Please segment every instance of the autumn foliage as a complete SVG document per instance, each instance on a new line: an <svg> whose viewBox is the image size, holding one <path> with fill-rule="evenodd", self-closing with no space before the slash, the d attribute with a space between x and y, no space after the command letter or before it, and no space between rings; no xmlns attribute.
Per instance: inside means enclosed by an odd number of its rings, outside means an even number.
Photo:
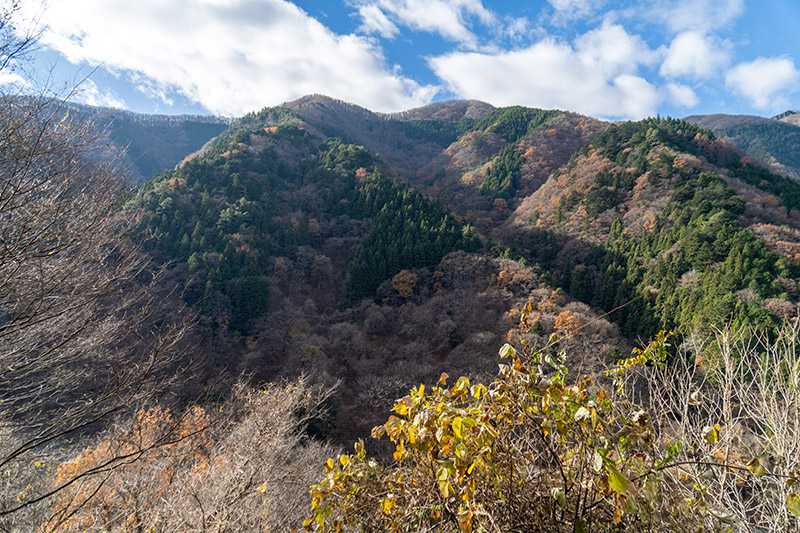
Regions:
<svg viewBox="0 0 800 533"><path fill-rule="evenodd" d="M143 526L148 514L165 495L178 475L202 476L209 466L208 452L213 444L208 435L209 417L203 408L193 407L177 418L167 409L157 407L138 413L132 427L105 439L96 445L87 448L75 458L58 465L53 481L54 486L66 485L53 504L54 513L45 530L54 532L83 531L101 524L121 524L133 530Z"/></svg>
<svg viewBox="0 0 800 533"><path fill-rule="evenodd" d="M316 470L330 452L326 446L310 442L304 434L304 423L317 414L317 404L326 396L300 382L273 384L259 390L237 385L230 399L214 411L192 406L179 416L166 409L158 407L139 412L127 428L119 427L109 432L107 437L56 467L51 482L52 487L60 489L50 507L50 517L40 529L45 532L126 531L161 532L209 531L231 532L264 530L285 531L299 524L299 509L307 504L304 496Z"/></svg>
<svg viewBox="0 0 800 533"><path fill-rule="evenodd" d="M656 401L648 408L631 401L626 391L630 378L641 369L652 368L661 373L648 375L655 387L676 376L667 335L659 334L652 344L619 363L609 373L616 385L608 389L583 376L570 383L563 353L553 353L557 336L546 350L515 349L507 344L499 352L503 359L497 379L486 387L463 377L448 386L446 373L433 388L420 385L395 403L393 416L373 430L373 438L388 438L394 446L393 461L387 464L368 457L363 442L355 443L355 453L328 460L322 479L312 487L312 513L303 525L310 531L342 531L352 527L366 531L722 531L739 522L797 527L800 514L800 497L795 490L797 457L781 462L782 467L795 470L768 472L762 459L748 455L741 445L734 454L732 445L737 423L715 407L722 386L698 383L710 412L719 419L697 428L687 421L705 421L705 416L683 416L689 432L662 429L677 420ZM768 508L746 501L749 493L777 503ZM797 414L796 405L783 402L788 396L779 395L781 403ZM691 400L698 406L699 388Z"/></svg>
<svg viewBox="0 0 800 533"><path fill-rule="evenodd" d="M409 298L413 295L413 291L418 281L418 276L415 274L407 270L403 270L392 278L392 287L396 290L399 295L405 299Z"/></svg>

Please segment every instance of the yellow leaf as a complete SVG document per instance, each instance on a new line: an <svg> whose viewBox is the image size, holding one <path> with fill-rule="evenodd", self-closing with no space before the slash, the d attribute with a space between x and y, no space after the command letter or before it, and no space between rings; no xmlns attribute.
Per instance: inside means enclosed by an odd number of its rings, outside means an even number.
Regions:
<svg viewBox="0 0 800 533"><path fill-rule="evenodd" d="M613 462L607 461L605 464L605 468L608 473L609 486L616 492L621 493L626 491L629 485L629 481L619 472Z"/></svg>
<svg viewBox="0 0 800 533"><path fill-rule="evenodd" d="M749 461L746 466L756 477L764 476L766 472L758 457L755 457Z"/></svg>
<svg viewBox="0 0 800 533"><path fill-rule="evenodd" d="M790 493L787 497L787 510L794 515L800 517L800 495L794 493Z"/></svg>
<svg viewBox="0 0 800 533"><path fill-rule="evenodd" d="M509 344L504 344L504 346L500 349L499 354L501 358L506 358L511 357L516 355L516 350Z"/></svg>
<svg viewBox="0 0 800 533"><path fill-rule="evenodd" d="M714 444L718 441L720 428L719 424L715 424L715 426L705 426L701 432L703 436L705 442L709 444Z"/></svg>
<svg viewBox="0 0 800 533"><path fill-rule="evenodd" d="M384 513L388 515L392 513L396 507L396 503L391 499L390 500L391 494L390 497L380 500L381 506Z"/></svg>
<svg viewBox="0 0 800 533"><path fill-rule="evenodd" d="M462 432L463 427L462 424L462 419L459 417L454 417L452 424L453 432L456 437L460 439L464 439Z"/></svg>
<svg viewBox="0 0 800 533"><path fill-rule="evenodd" d="M405 449L403 440L396 446L396 450L393 455L395 461L401 461L405 456L406 449Z"/></svg>

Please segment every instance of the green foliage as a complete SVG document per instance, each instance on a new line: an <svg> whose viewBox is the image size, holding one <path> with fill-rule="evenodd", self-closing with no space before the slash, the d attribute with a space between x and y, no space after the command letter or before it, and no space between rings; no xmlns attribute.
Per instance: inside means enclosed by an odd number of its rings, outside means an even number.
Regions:
<svg viewBox="0 0 800 533"><path fill-rule="evenodd" d="M392 123L397 127L407 136L412 139L429 141L444 147L449 145L457 140L465 133L473 129L476 123L475 119L464 118L457 122L453 122L435 119L418 119L405 121L397 120Z"/></svg>
<svg viewBox="0 0 800 533"><path fill-rule="evenodd" d="M698 326L728 323L736 325L755 324L769 328L777 325L778 320L760 305L763 298L777 297L784 291L773 282L780 277L795 277L797 268L784 258L765 249L764 244L749 229L743 228L736 217L743 209L743 202L727 184L714 174L707 173L687 179L676 188L673 198L651 232L646 232L638 242L629 239L620 231L612 231L594 284L589 290L576 296L590 299L594 304L610 310L634 300L631 304L618 310L612 317L621 324L626 335L650 335L663 328L687 332ZM745 289L752 291L758 296L756 301L739 298L737 292Z"/></svg>
<svg viewBox="0 0 800 533"><path fill-rule="evenodd" d="M134 231L143 238L145 248L163 259L188 263L184 296L188 304L200 304L204 309L214 301L224 304L221 312L228 315L228 326L237 331L245 331L248 320L261 316L266 311L268 300L266 276L269 256L275 242L271 234L282 230L270 220L276 193L287 187L286 170L273 149L267 148L252 156L242 153L223 156L218 151L188 162L182 168L161 175L146 183L129 207L143 210L143 215Z"/></svg>
<svg viewBox="0 0 800 533"><path fill-rule="evenodd" d="M508 145L501 150L492 160L488 168L480 190L482 194L496 198L500 198L509 199L513 197L519 186L519 182L520 170L523 164L523 158L513 145Z"/></svg>
<svg viewBox="0 0 800 533"><path fill-rule="evenodd" d="M487 115L474 126L474 130L492 132L504 138L510 144L514 144L554 117L560 115L562 111L552 110L545 110L520 106L511 106L497 109Z"/></svg>
<svg viewBox="0 0 800 533"><path fill-rule="evenodd" d="M731 138L735 143L749 154L763 161L768 162L773 158L783 165L800 168L800 128L794 125L781 122L776 120L768 123L748 124L740 124L716 131L719 136Z"/></svg>
<svg viewBox="0 0 800 533"><path fill-rule="evenodd" d="M435 266L446 253L457 250L474 251L481 246L471 227L462 225L445 209L416 190L377 176L361 183L354 190L349 203L351 212L358 216L373 218L370 231L360 242L353 255L348 268L345 290L348 297L356 300L372 295L379 284L404 269Z"/></svg>
<svg viewBox="0 0 800 533"><path fill-rule="evenodd" d="M259 111L249 113L236 120L236 121L229 130L234 131L241 129L253 129L273 126L290 125L296 124L301 118L292 110L283 106L277 106L273 107L266 107Z"/></svg>
<svg viewBox="0 0 800 533"><path fill-rule="evenodd" d="M268 307L269 284L267 278L272 272L271 257L295 257L298 247L314 245L320 222L313 228L306 210L313 206L313 216L330 219L337 216L369 222L369 232L352 235L363 238L353 253L346 281L346 295L355 300L372 294L380 283L403 269L435 266L444 254L460 249L471 251L481 246L472 229L459 223L448 211L416 190L385 179L376 169L376 159L363 147L334 138L321 143L312 142L306 132L295 126L293 114L276 107L246 117L234 128L206 156L187 162L182 168L159 176L144 186L130 207L145 211L135 231L144 238L145 248L165 258L187 263L184 297L190 305L197 305L220 325L245 333L251 320L263 316ZM283 141L305 156L290 167L279 151ZM254 135L266 139L253 144L266 147L255 150L251 144ZM278 122L265 132L261 125Z"/></svg>
<svg viewBox="0 0 800 533"><path fill-rule="evenodd" d="M651 170L651 180L666 173L676 183L670 203L660 212L653 214L644 233L636 237L625 231L621 219L613 223L607 240L601 245L587 245L584 253L564 258L550 268L555 271L557 283L567 289L571 295L613 313L610 318L618 323L627 337L651 336L660 329L674 329L682 333L716 324L755 325L769 329L777 326L779 319L762 306L765 299L782 297L784 291L775 280L796 277L800 270L786 259L765 249L764 243L751 230L744 228L738 218L744 212L744 202L719 176L689 168L673 169L671 158L664 154L655 159L650 153L655 146L668 146L675 150L713 157L714 148L706 142L692 142L698 134L709 137L707 131L678 120L647 119L643 121L617 124L595 137L592 143L608 157L635 172L603 170L597 173L593 187L583 196L575 191L559 198L557 220L582 202L590 218L617 206L633 188L634 176ZM732 175L781 197L786 205L794 208L800 201L800 185L733 158L725 163Z"/></svg>
<svg viewBox="0 0 800 533"><path fill-rule="evenodd" d="M354 171L359 168L373 169L375 164L373 157L363 146L345 143L339 138L327 140L320 149L318 157L319 165L323 168L330 168L339 167L347 171Z"/></svg>
<svg viewBox="0 0 800 533"><path fill-rule="evenodd" d="M593 186L587 193L584 198L583 202L586 208L587 217L594 218L599 214L609 209L617 206L619 202L619 195L616 189L610 188L605 186L601 187Z"/></svg>
<svg viewBox="0 0 800 533"><path fill-rule="evenodd" d="M649 118L639 121L614 124L594 137L591 144L600 150L610 159L623 166L641 167L644 162L644 158L654 146L665 145L679 152L700 153L691 141L699 133L714 139L713 135L709 130L694 125L686 121L670 118ZM626 151L626 147L633 150Z"/></svg>

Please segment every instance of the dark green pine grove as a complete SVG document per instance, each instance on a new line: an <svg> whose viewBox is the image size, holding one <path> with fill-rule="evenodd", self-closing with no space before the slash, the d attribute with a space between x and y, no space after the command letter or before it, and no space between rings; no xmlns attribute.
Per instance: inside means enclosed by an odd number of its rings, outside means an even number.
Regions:
<svg viewBox="0 0 800 533"><path fill-rule="evenodd" d="M621 222L614 224L594 287L579 276L562 279L574 290L600 307L610 310L636 298L631 304L617 311L615 319L621 324L626 335L650 336L660 329L688 331L697 326L758 324L766 327L777 325L778 320L760 305L761 299L780 297L784 291L779 278L792 278L798 275L797 267L776 253L766 251L763 243L748 229L742 227L736 217L743 208L743 204L730 187L714 174L703 173L686 179L676 190L672 200L653 229L636 241L623 237Z"/></svg>
<svg viewBox="0 0 800 533"><path fill-rule="evenodd" d="M520 140L544 125L550 120L561 113L560 111L536 109L519 106L512 106L498 109L488 115L475 125L475 130L494 133L506 140L508 144L492 157L480 189L481 194L495 198L502 198L507 200L513 197L519 188L520 171L523 164L523 159L521 153L516 149Z"/></svg>
<svg viewBox="0 0 800 533"><path fill-rule="evenodd" d="M492 132L503 138L510 144L515 144L524 137L528 135L554 117L563 113L557 110L547 110L517 106L510 106L496 109L475 124L474 129L478 131Z"/></svg>
<svg viewBox="0 0 800 533"><path fill-rule="evenodd" d="M457 250L471 252L480 248L480 242L470 227L461 224L441 206L433 202L416 190L384 179L379 176L361 184L355 189L351 205L373 219L370 231L360 242L349 265L346 283L346 294L354 301L371 295L382 281L391 277L404 269L435 266L445 254Z"/></svg>
<svg viewBox="0 0 800 533"><path fill-rule="evenodd" d="M491 166L487 170L485 177L480 190L482 194L496 198L508 199L513 197L519 186L519 180L520 170L523 164L522 156L515 149L514 145L509 145L502 149L492 160Z"/></svg>

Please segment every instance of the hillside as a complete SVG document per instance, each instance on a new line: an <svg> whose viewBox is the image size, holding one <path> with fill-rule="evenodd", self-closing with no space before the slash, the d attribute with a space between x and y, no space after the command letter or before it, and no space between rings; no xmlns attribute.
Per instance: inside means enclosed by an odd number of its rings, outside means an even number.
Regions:
<svg viewBox="0 0 800 533"><path fill-rule="evenodd" d="M489 372L495 363L479 356L509 331L513 310L528 301L542 314L537 327L543 339L573 314L579 324L595 324L578 341L581 363L598 374L606 360L627 352L629 343L668 328L686 333L724 322L775 328L781 317L795 316L800 248L800 186L767 170L715 134L682 121L655 119L613 125L571 113L516 107L493 109L477 102L449 102L394 115L382 115L319 95L238 118L207 150L146 184L128 209L142 210L138 230L157 259L174 261L172 280L181 286L184 301L199 311L208 334L205 369L212 374L247 372L262 379L309 373L325 383L341 379L346 385L337 400L336 420L321 431L343 440L365 431L375 420L353 425L353 417L373 401L385 406L409 381L429 380L446 369L472 376Z"/></svg>
<svg viewBox="0 0 800 533"><path fill-rule="evenodd" d="M279 523L298 524L297 506L332 448L358 439L356 454L327 461L324 481L313 490L351 490L360 499L362 483L399 482L386 472L409 472L408 486L445 499L455 487L501 492L508 469L492 466L518 452L550 485L523 479L532 507L559 497L561 472L581 472L593 478L598 497L613 496L604 512L612 524L627 483L642 482L640 457L651 457L652 488L669 462L716 461L716 442L726 438L740 457L758 457L749 444L733 443L727 427L746 428L746 441L761 443L769 431L747 425L776 417L758 410L771 390L733 414L715 376L753 393L749 368L782 384L784 358L770 347L768 362L759 350L775 339L795 347L785 328L796 320L800 277L800 186L705 128L681 120L655 119L611 124L569 112L518 107L493 108L479 102L447 102L388 116L319 95L242 116L175 167L148 179L118 213L118 197L108 197L114 238L129 243L139 262L125 284L151 279L142 308L147 315L130 336L179 322L181 353L154 380L177 368L191 376L149 411L120 405L118 421L99 434L90 428L72 447L56 450L42 470L40 457L24 456L26 476L13 477L14 494L45 493L58 481L65 496L52 507L73 530L127 520L133 507L144 517L176 500L185 514L163 513L163 520L180 522L229 505L218 501L218 494L243 495L229 506L252 524L262 524L264 500L294 508ZM373 523L361 510L353 518L382 530L394 508L386 495ZM325 485L360 461L365 476L351 487ZM498 483L470 482L466 453L481 457L475 476L497 475ZM746 331L749 363L724 359ZM100 242L99 270L113 264L120 248ZM391 465L419 452L420 470L391 470ZM741 459L741 488L762 463ZM118 367L150 372L148 365L128 365L127 351L120 351ZM376 427L390 438L359 443ZM114 320L129 318L139 305L112 312ZM351 511L336 497L327 512ZM120 464L110 476L92 475L109 464ZM527 510L511 522L532 527ZM432 449L447 462L430 469ZM673 520L676 507L664 503L663 518ZM695 408L700 393L713 414ZM312 519L322 526L327 517L322 506ZM797 470L780 455L781 472ZM627 506L627 517L650 516ZM469 432L479 423L491 433ZM47 253L33 259L52 265ZM121 336L119 348L136 339ZM670 486L683 488L683 474ZM670 439L690 443L685 451ZM44 128L59 136L66 128ZM650 506L649 495L635 505Z"/></svg>
<svg viewBox="0 0 800 533"><path fill-rule="evenodd" d="M571 114L528 112L526 120L511 128L521 109L475 120L475 103L440 105L410 112L408 122L319 97L311 97L282 107L266 109L238 120L206 152L147 182L127 209L141 211L137 232L158 261L173 260L171 283L179 283L184 301L200 313L208 338L203 357L207 375L235 375L244 371L261 380L307 373L324 382L343 381L334 420L325 425L324 434L344 440L363 434L377 421L363 414L372 406L386 406L409 382L431 380L444 371L476 376L491 374L496 361L484 356L514 328L514 311L529 303L538 310L537 330L541 343L565 324L592 324L573 342L602 355L630 350L616 328L587 307L547 284L542 272L509 259L492 258L463 216L407 184L430 178L391 163L410 150L425 167L476 131L519 149L523 169L532 169L513 191L534 189L533 178L543 181L545 173L570 157L568 151L556 149L560 137L578 147L599 123ZM490 203L495 198L474 185L456 180L452 185L466 195ZM579 362L582 368L600 373L602 357ZM362 136L371 139L369 147L351 143ZM458 194L442 195L442 200L458 202ZM531 148L537 138L544 139L540 150ZM445 111L449 120L417 117L439 116ZM429 190L445 185L434 178ZM567 131L583 131L574 141ZM393 152L375 154L378 145ZM496 150L485 150L486 157L497 157ZM555 124L545 133L542 124Z"/></svg>
<svg viewBox="0 0 800 533"><path fill-rule="evenodd" d="M800 120L797 114L789 112L772 119L746 115L727 115L721 114L688 116L685 120L694 124L708 128L718 135L769 166L772 170L793 178L800 180Z"/></svg>
<svg viewBox="0 0 800 533"><path fill-rule="evenodd" d="M172 169L188 155L200 149L209 141L227 129L228 119L214 117L189 115L177 116L141 114L110 108L101 108L69 103L64 106L74 120L90 122L98 135L99 153L118 164L122 172L134 183L142 183L156 174Z"/></svg>

